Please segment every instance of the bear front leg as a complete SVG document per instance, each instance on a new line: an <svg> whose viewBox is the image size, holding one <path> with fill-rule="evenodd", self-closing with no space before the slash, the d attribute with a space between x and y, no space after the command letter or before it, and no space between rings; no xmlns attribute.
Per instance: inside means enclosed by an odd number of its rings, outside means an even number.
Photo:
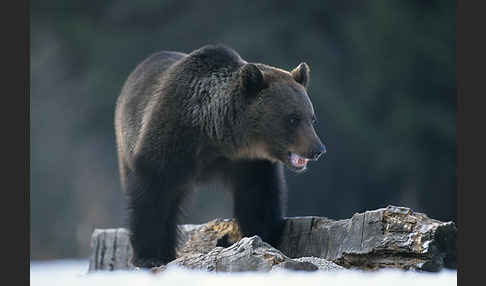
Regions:
<svg viewBox="0 0 486 286"><path fill-rule="evenodd" d="M185 191L183 186L170 181L169 176L163 176L169 180L165 180L159 176L132 173L127 182L128 192L129 222L129 227L131 234L130 238L133 250L132 263L136 266L149 268L166 264L176 258L176 250L177 218L179 211L179 206Z"/></svg>
<svg viewBox="0 0 486 286"><path fill-rule="evenodd" d="M258 235L266 242L277 248L280 244L282 231L284 226L284 213L286 190L286 185L282 165L278 163L272 163L268 161L260 160L256 161L241 162L235 165L232 171L232 176L234 191L234 214L240 226L243 236L249 236Z"/></svg>

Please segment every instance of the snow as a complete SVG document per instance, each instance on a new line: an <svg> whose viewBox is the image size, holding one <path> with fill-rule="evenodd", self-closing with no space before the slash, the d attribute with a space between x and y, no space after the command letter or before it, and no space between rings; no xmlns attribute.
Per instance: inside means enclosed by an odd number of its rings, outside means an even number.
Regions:
<svg viewBox="0 0 486 286"><path fill-rule="evenodd" d="M438 273L421 273L412 271L384 270L373 272L352 271L310 272L281 271L266 273L215 273L182 269L177 267L169 267L165 272L155 275L147 271L121 271L92 273L87 274L88 260L55 260L48 262L40 262L32 261L30 265L30 285L47 285L51 286L58 285L68 285L72 286L81 285L114 285L118 286L129 285L143 286L148 285L174 285L181 286L206 285L210 286L225 285L239 286L276 285L282 286L287 285L297 286L304 285L343 285L378 286L383 285L404 286L417 285L438 286L457 285L457 271L449 270L444 270Z"/></svg>

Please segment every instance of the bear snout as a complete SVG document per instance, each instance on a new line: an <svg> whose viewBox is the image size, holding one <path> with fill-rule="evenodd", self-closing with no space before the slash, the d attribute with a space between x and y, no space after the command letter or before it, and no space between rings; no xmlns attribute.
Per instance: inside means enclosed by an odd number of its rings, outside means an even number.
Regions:
<svg viewBox="0 0 486 286"><path fill-rule="evenodd" d="M324 144L321 144L317 147L313 148L313 149L309 154L309 159L314 161L318 160L321 155L325 153L326 153L326 148Z"/></svg>

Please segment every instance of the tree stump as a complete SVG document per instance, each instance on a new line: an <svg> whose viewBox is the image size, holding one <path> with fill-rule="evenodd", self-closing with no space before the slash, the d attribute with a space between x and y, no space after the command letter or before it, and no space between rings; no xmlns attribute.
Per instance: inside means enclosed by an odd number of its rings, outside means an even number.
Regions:
<svg viewBox="0 0 486 286"><path fill-rule="evenodd" d="M255 270L268 271L275 268L300 269L304 270L317 269L305 263L314 263L319 270L326 263L336 264L346 268L355 268L367 270L387 268L414 269L428 271L440 271L443 267L456 269L456 240L457 228L453 222L443 222L429 218L425 214L415 212L405 207L388 206L388 207L353 215L350 219L334 220L323 217L289 217L285 219L285 225L281 245L277 246L278 250L263 242L259 242L259 237L246 238L241 242L242 238L238 225L234 219L217 219L201 225L181 225L177 259L169 264L174 264L213 271L238 271ZM129 233L125 228L94 230L91 241L92 253L89 270L108 270L135 269L130 262L132 250L128 237ZM274 257L278 263L266 265L256 251L250 251L244 260L233 251L238 243L245 243L260 247L260 252L275 253ZM219 261L217 268L213 261Z"/></svg>

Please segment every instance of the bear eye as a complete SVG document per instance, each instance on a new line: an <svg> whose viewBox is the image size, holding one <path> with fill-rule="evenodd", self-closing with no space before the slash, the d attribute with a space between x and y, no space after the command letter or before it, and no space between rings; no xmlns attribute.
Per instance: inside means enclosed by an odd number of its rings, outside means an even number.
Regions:
<svg viewBox="0 0 486 286"><path fill-rule="evenodd" d="M297 126L300 120L300 119L297 115L293 114L294 115L290 115L288 119L289 125L295 127L293 126Z"/></svg>

